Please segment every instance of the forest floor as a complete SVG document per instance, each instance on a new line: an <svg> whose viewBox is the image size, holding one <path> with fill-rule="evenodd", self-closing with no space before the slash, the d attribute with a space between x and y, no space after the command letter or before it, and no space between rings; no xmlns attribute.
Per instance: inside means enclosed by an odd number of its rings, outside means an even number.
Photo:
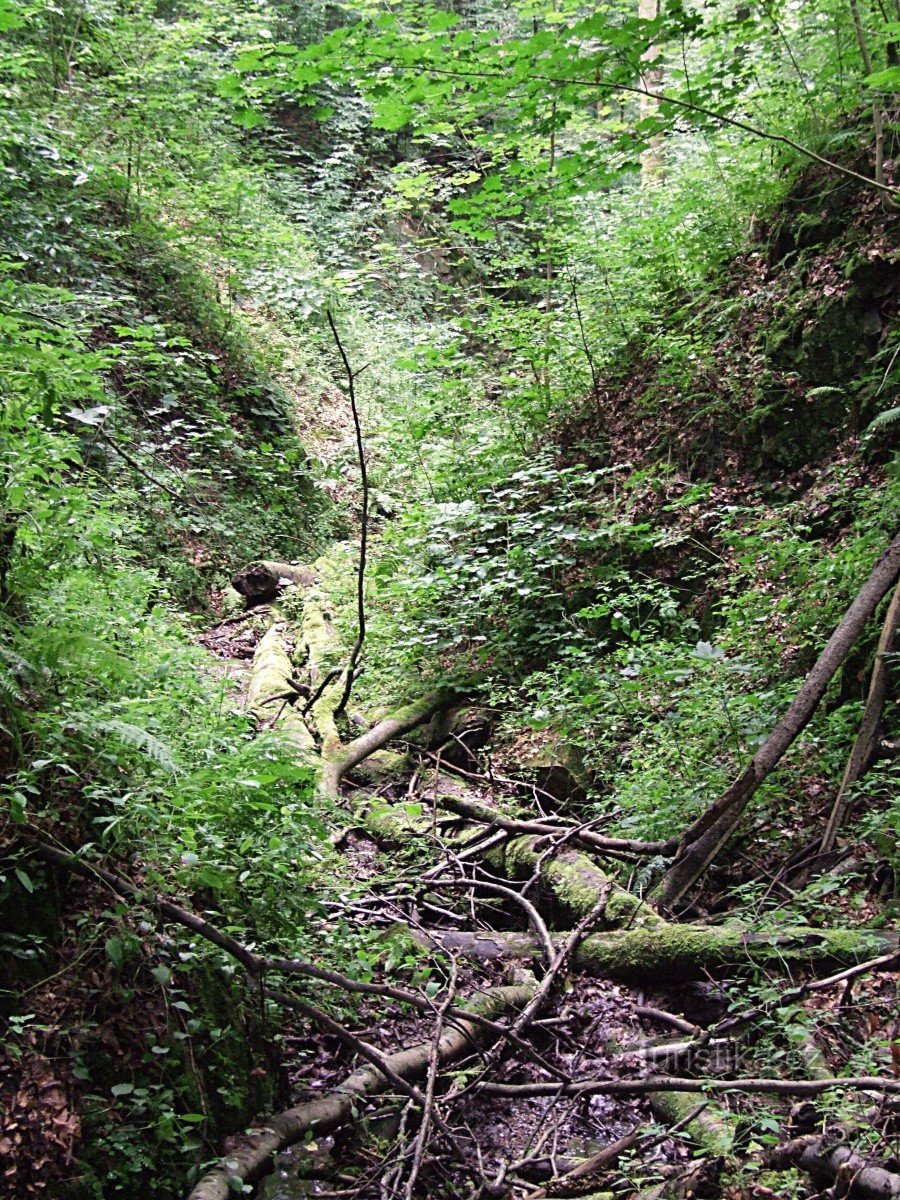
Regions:
<svg viewBox="0 0 900 1200"><path fill-rule="evenodd" d="M610 919L609 900L620 888L584 855L577 886L552 875L552 862L594 824L580 815L577 785L560 765L540 778L555 781L550 793L505 749L501 776L491 741L491 714L464 708L453 725L389 740L397 758L379 764L382 748L346 775L332 836L347 878L360 885L334 907L359 925L412 945L425 962L438 949L444 1003L424 1016L379 996L360 996L344 1029L331 1032L290 1013L281 1031L293 1113L340 1089L364 1046L377 1046L375 1062L416 1045L439 1045L448 1005L526 979L533 992L540 953L533 935L548 936L560 960L543 962L553 987L522 1029L522 1039L498 1052L471 1046L441 1075L431 1060L424 1136L415 1098L397 1093L355 1109L355 1120L274 1154L274 1171L259 1187L266 1200L348 1196L385 1200L406 1195L503 1197L636 1196L774 1197L806 1152L815 1181L833 1183L836 1173L823 1163L842 1131L803 1098L805 1085L842 1072L848 1040L862 1043L897 1023L893 1005L900 974L895 940L883 933L844 952L816 953L814 926L766 961L747 948L746 966L770 988L755 1016L766 1024L779 1011L798 1024L790 1001L817 1030L799 1049L807 1070L784 1080L785 1052L743 1018L739 963L687 962L684 957L631 970L632 979L610 979L582 952L597 929L639 933L655 915L641 900L624 920ZM891 1170L898 1148L900 1102L870 1081L861 1088L877 1143L866 1160L852 1159L856 1179L848 1196L891 1195L900 1177ZM499 832L483 821L479 830L463 814L492 812L546 825L551 832L538 835L525 877L477 849ZM252 615L215 626L201 638L246 691L249 662L273 611L257 619ZM648 1077L664 1081L653 1095L569 1094L578 1080L641 1085ZM873 897L853 912L830 906L826 924L865 925L879 910ZM782 1079L784 1095L768 1097L762 1110L745 1078ZM792 968L819 975L847 965L823 983L785 990ZM705 1083L738 1078L735 1091L725 1096L704 1091ZM674 1076L696 1092L666 1092L664 1079ZM230 1151L237 1156L247 1141L237 1138ZM507 1084L525 1094L502 1095Z"/></svg>

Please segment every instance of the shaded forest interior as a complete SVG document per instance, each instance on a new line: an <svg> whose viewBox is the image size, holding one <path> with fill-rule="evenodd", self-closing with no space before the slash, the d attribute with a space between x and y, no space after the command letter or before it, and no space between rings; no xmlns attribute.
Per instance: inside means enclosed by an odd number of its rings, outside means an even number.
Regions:
<svg viewBox="0 0 900 1200"><path fill-rule="evenodd" d="M647 0L436 3L0 0L0 1019L0 1195L11 1200L225 1200L244 1193L265 1200L656 1200L900 1196L900 742L897 657L900 620L900 270L900 8L895 0Z"/></svg>

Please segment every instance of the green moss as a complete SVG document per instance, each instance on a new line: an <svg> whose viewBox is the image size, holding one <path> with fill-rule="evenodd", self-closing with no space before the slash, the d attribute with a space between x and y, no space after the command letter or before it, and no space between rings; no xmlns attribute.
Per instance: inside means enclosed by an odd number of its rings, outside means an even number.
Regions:
<svg viewBox="0 0 900 1200"><path fill-rule="evenodd" d="M541 868L543 876L557 900L567 914L577 920L587 916L596 905L604 890L610 889L601 925L607 928L646 926L663 926L667 923L648 905L639 898L621 888L584 854L578 851L563 850L556 858L546 861ZM493 856L493 862L514 879L528 878L533 874L540 860L536 838L528 836L514 839Z"/></svg>
<svg viewBox="0 0 900 1200"><path fill-rule="evenodd" d="M284 705L279 713L279 702L266 703L289 689L294 668L283 636L283 626L276 621L266 633L256 648L248 689L247 707L251 714L262 722L270 722L277 714L277 728L296 746L303 756L315 750L314 740L299 711L291 705Z"/></svg>
<svg viewBox="0 0 900 1200"><path fill-rule="evenodd" d="M748 933L736 926L708 927L667 924L659 926L617 931L587 937L577 953L578 965L595 974L612 978L696 978L719 967L806 965L813 964L851 965L897 945L897 936L877 935L868 931L788 929L775 933Z"/></svg>
<svg viewBox="0 0 900 1200"><path fill-rule="evenodd" d="M735 1134L734 1123L730 1116L719 1109L712 1112L706 1109L687 1125L687 1130L707 1153L717 1156L729 1156L733 1149ZM702 1092L657 1092L649 1097L655 1115L671 1126L683 1121L698 1105L708 1103L708 1098Z"/></svg>
<svg viewBox="0 0 900 1200"><path fill-rule="evenodd" d="M384 750L375 752L352 769L349 773L353 779L366 784L378 784L397 778L406 771L410 769L410 759L408 754Z"/></svg>

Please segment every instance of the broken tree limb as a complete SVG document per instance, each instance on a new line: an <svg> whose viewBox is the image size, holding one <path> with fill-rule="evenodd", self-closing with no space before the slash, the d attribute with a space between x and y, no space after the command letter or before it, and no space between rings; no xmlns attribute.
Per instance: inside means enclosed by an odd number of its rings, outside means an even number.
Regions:
<svg viewBox="0 0 900 1200"><path fill-rule="evenodd" d="M895 590L885 618L875 655L867 698L861 723L848 760L819 850L822 854L829 854L834 847L837 834L849 810L848 790L865 772L872 760L877 744L882 715L888 691L889 670L886 656L892 652L900 625L900 583Z"/></svg>
<svg viewBox="0 0 900 1200"><path fill-rule="evenodd" d="M322 780L326 793L336 800L339 795L340 780L346 772L389 743L392 739L410 731L429 720L439 709L453 702L455 694L448 692L438 692L426 696L394 712L359 737L349 743L330 748L327 753L323 753Z"/></svg>
<svg viewBox="0 0 900 1200"><path fill-rule="evenodd" d="M390 1081L375 1066L369 1066L353 1073L337 1088L328 1094L298 1105L268 1119L264 1126L245 1135L237 1147L193 1187L188 1200L229 1200L235 1189L253 1181L263 1172L272 1156L280 1150L301 1140L307 1132L325 1133L337 1128L349 1119L357 1102L384 1090ZM437 1058L439 1066L445 1066L489 1040L483 1027L463 1018L451 1027L444 1027L438 1042ZM491 1020L527 1003L533 989L523 984L495 988L476 994L468 1003L474 1013ZM405 1080L421 1077L428 1068L433 1045L429 1041L386 1056L385 1062L393 1073Z"/></svg>
<svg viewBox="0 0 900 1200"><path fill-rule="evenodd" d="M673 854L678 847L675 841L648 841L607 837L590 829L580 829L575 832L570 828L557 822L532 820L523 820L510 817L488 805L467 797L438 795L438 801L441 807L468 819L511 832L547 836L570 835L570 840L575 844L602 854L611 853L661 855Z"/></svg>
<svg viewBox="0 0 900 1200"><path fill-rule="evenodd" d="M869 577L845 613L785 714L759 748L749 763L729 787L685 833L675 861L654 893L654 897L664 909L673 907L703 873L729 839L745 808L760 785L778 764L786 751L810 720L822 699L829 684L882 599L895 584L900 573L900 537L899 533L876 563Z"/></svg>
<svg viewBox="0 0 900 1200"><path fill-rule="evenodd" d="M765 1166L779 1170L796 1167L810 1175L814 1184L820 1189L837 1184L837 1194L857 1200L880 1200L900 1196L900 1174L870 1164L845 1143L814 1134L792 1140L774 1148L766 1155Z"/></svg>
<svg viewBox="0 0 900 1200"><path fill-rule="evenodd" d="M573 966L587 973L612 980L649 982L700 979L717 969L740 969L755 965L782 972L794 967L801 969L829 969L836 965L854 964L870 958L874 949L895 953L900 939L896 933L861 930L824 930L805 927L787 929L778 934L750 932L729 926L672 925L594 933L583 940L573 954ZM470 933L453 930L410 931L412 936L428 947L463 953L477 959L534 959L543 952L538 942L530 934L499 932Z"/></svg>

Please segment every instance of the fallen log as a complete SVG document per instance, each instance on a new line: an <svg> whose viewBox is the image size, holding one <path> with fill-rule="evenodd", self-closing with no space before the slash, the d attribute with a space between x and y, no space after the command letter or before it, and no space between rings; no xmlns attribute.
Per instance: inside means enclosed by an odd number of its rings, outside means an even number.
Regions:
<svg viewBox="0 0 900 1200"><path fill-rule="evenodd" d="M870 576L848 608L788 709L739 775L727 789L685 833L676 859L653 894L653 898L665 909L671 909L701 876L729 839L753 795L780 761L786 751L806 726L818 707L832 678L845 660L856 640L886 594L895 584L900 573L900 537L899 533L876 563Z"/></svg>
<svg viewBox="0 0 900 1200"><path fill-rule="evenodd" d="M232 579L232 586L244 598L248 608L273 601L284 588L292 585L308 588L318 582L318 577L314 569L308 566L291 564L275 561L261 560L249 564L237 572Z"/></svg>
<svg viewBox="0 0 900 1200"><path fill-rule="evenodd" d="M649 904L625 889L604 872L584 852L565 846L547 855L544 840L533 836L516 837L489 851L486 861L512 879L528 880L536 874L551 893L562 912L570 919L580 919L593 909L601 895L607 894L607 902L597 924L600 929L655 927L668 924Z"/></svg>
<svg viewBox="0 0 900 1200"><path fill-rule="evenodd" d="M189 1195L188 1200L227 1200L246 1183L251 1183L263 1173L273 1155L282 1149L303 1139L307 1132L324 1134L346 1123L358 1102L385 1090L389 1080L376 1067L370 1066L356 1071L332 1092L297 1105L266 1120L265 1125L246 1134L235 1148L198 1182ZM442 1031L437 1048L438 1065L444 1067L491 1039L484 1027L462 1017ZM526 1005L534 990L529 984L493 988L475 995L468 1003L474 1013L490 1020ZM385 1062L395 1074L406 1080L422 1076L428 1068L433 1043L429 1041L386 1056Z"/></svg>
<svg viewBox="0 0 900 1200"><path fill-rule="evenodd" d="M267 631L256 647L251 668L247 696L247 709L258 722L275 724L297 748L304 759L315 752L315 741L300 711L286 698L294 694L299 698L300 694L293 681L293 664L283 635L281 623L276 621Z"/></svg>
<svg viewBox="0 0 900 1200"><path fill-rule="evenodd" d="M682 1092L661 1090L647 1092L653 1114L662 1123L669 1126L683 1126L704 1150L714 1156L728 1156L732 1152L736 1134L736 1123L726 1111L718 1107L714 1109L704 1105L706 1099L702 1092L686 1090ZM695 1089L698 1081L694 1081Z"/></svg>
<svg viewBox="0 0 900 1200"><path fill-rule="evenodd" d="M589 974L618 981L656 983L700 979L717 970L764 966L773 970L824 969L861 962L880 950L890 953L898 947L898 934L881 931L855 930L823 930L804 927L788 929L779 934L749 932L732 926L665 925L597 933L587 936L574 951L573 966ZM428 947L466 954L481 960L499 959L524 960L539 958L544 950L531 934L499 932L470 933L452 930L410 931L412 936Z"/></svg>
<svg viewBox="0 0 900 1200"><path fill-rule="evenodd" d="M624 1079L577 1080L565 1085L556 1082L540 1082L513 1084L484 1082L476 1085L476 1090L482 1094L511 1098L567 1095L572 1096L608 1095L636 1096L667 1092L695 1095L700 1087L704 1092L809 1097L835 1090L870 1092L893 1095L900 1095L900 1079L877 1077L832 1077L819 1080L796 1080L773 1078L700 1079L663 1076L657 1077L650 1076L632 1080Z"/></svg>
<svg viewBox="0 0 900 1200"><path fill-rule="evenodd" d="M836 1193L851 1200L883 1200L890 1197L900 1197L900 1174L871 1164L859 1155L848 1145L820 1135L808 1135L777 1146L766 1156L765 1165L772 1169L781 1170L796 1167L808 1174L819 1189L834 1185Z"/></svg>

